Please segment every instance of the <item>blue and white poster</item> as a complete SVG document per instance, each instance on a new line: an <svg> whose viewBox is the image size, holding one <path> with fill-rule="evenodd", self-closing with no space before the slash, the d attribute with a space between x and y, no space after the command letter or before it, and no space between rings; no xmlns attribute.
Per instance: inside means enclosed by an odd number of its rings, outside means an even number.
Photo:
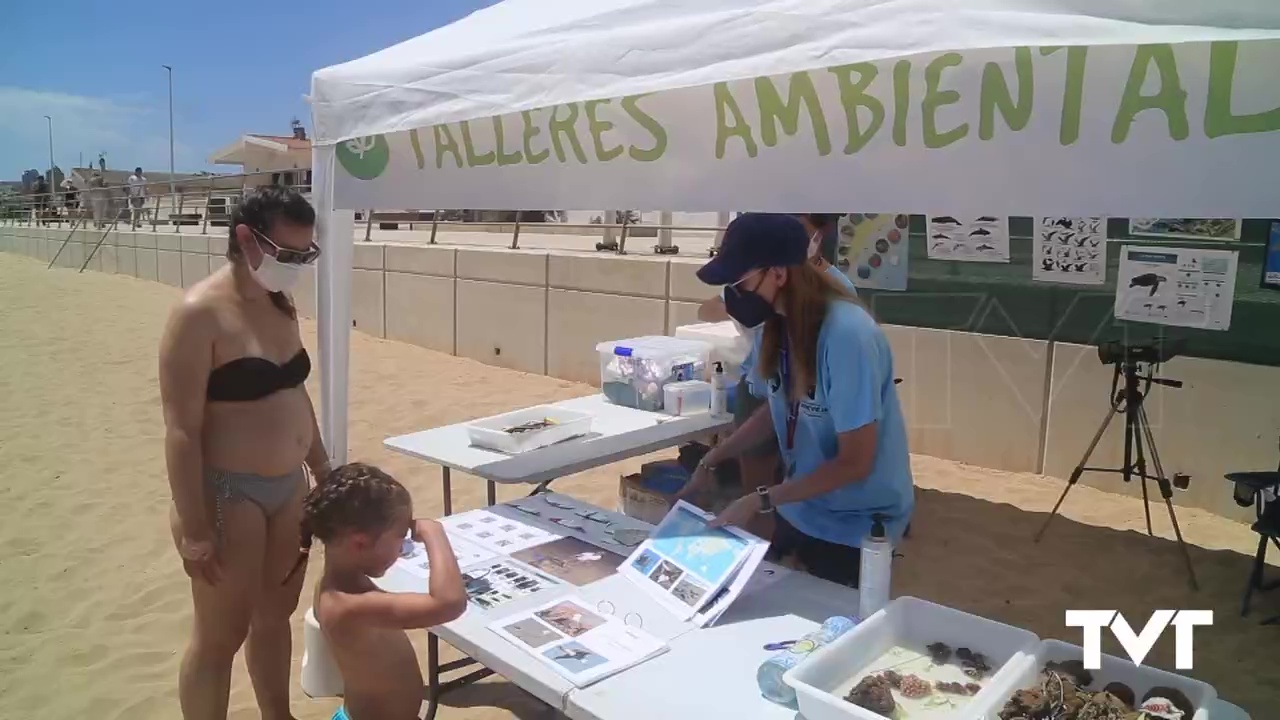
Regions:
<svg viewBox="0 0 1280 720"><path fill-rule="evenodd" d="M1280 290L1280 220L1270 223L1270 230L1266 244L1263 265L1263 272L1262 287Z"/></svg>
<svg viewBox="0 0 1280 720"><path fill-rule="evenodd" d="M1115 315L1117 319L1176 326L1225 331L1230 327L1238 259L1236 251L1209 250L1181 247L1130 246L1122 246L1116 288Z"/></svg>

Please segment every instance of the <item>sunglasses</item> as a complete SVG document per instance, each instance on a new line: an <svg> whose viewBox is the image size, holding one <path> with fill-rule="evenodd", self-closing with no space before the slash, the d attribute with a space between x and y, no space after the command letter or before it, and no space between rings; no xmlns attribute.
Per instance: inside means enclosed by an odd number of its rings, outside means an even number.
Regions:
<svg viewBox="0 0 1280 720"><path fill-rule="evenodd" d="M299 250L282 247L256 229L250 228L260 241L270 246L275 251L274 256L277 261L283 264L302 265L308 265L314 263L320 255L320 249L313 241L307 250Z"/></svg>

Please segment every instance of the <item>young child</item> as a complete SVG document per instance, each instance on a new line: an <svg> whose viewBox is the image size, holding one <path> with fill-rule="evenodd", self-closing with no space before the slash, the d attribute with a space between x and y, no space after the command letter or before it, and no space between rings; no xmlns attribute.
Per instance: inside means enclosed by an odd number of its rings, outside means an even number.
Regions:
<svg viewBox="0 0 1280 720"><path fill-rule="evenodd" d="M337 720L416 720L421 705L423 682L416 656L404 629L425 628L452 621L465 611L467 598L458 564L442 526L432 519L413 520L410 494L399 482L377 468L358 462L337 468L309 494L305 502L304 529L325 544L325 563L315 602L315 614L345 683L344 706L333 716ZM412 529L414 539L424 543L430 564L429 586L424 593L387 593L378 589L369 578L383 575L399 557L406 534Z"/></svg>

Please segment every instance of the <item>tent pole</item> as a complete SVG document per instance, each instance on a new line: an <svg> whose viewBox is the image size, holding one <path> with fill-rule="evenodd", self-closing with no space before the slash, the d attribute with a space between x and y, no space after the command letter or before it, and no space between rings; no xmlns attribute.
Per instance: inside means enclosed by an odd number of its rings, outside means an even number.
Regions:
<svg viewBox="0 0 1280 720"><path fill-rule="evenodd" d="M313 150L313 200L316 205L320 246L324 249L319 261L317 285L318 331L321 376L320 429L330 460L336 465L345 463L347 458L347 433L349 373L349 352L351 325L351 291L355 228L353 211L335 209L334 197L335 146L314 145Z"/></svg>

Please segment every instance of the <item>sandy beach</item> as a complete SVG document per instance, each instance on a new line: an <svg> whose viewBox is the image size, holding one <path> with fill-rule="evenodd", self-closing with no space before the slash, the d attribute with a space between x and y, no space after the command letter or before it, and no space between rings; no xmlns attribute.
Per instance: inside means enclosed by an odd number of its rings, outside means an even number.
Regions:
<svg viewBox="0 0 1280 720"><path fill-rule="evenodd" d="M52 270L29 258L0 253L0 503L0 692L8 718L141 720L178 718L176 675L190 620L188 587L169 536L155 352L165 317L181 291L161 284L101 273ZM1280 627L1258 627L1258 618L1280 612L1280 592L1256 597L1253 616L1241 620L1238 606L1257 538L1245 525L1191 508L1178 513L1200 579L1201 591L1189 591L1163 507L1152 507L1158 538L1146 537L1140 500L1079 486L1042 545L1030 539L1061 489L1061 481L1032 475L997 472L918 455L913 458L920 499L912 533L895 570L895 595L914 595L1030 629L1042 636L1080 642L1079 630L1063 627L1064 608L1117 608L1138 625L1156 608L1212 609L1216 625L1196 631L1194 676L1216 685L1221 696L1268 720L1280 703ZM356 333L352 336L350 457L383 466L410 487L419 516L440 514L439 469L383 450L384 437L592 392L589 386L489 367L480 363ZM546 707L499 677L445 698L441 719L549 718ZM638 459L557 481L556 490L612 508L620 474L639 468ZM232 718L258 718L242 661L233 678ZM338 701L307 699L294 682L294 712L300 720L329 718ZM483 482L454 476L455 509L470 509L484 504ZM1172 669L1174 641L1170 632L1157 646L1149 662ZM295 672L301 656L301 609L295 617ZM315 326L307 321L303 340L315 351ZM499 499L511 499L527 488L499 488ZM1119 645L1107 637L1105 650L1119 654ZM309 383L318 403L318 372ZM312 562L309 583L318 576L319 562Z"/></svg>

